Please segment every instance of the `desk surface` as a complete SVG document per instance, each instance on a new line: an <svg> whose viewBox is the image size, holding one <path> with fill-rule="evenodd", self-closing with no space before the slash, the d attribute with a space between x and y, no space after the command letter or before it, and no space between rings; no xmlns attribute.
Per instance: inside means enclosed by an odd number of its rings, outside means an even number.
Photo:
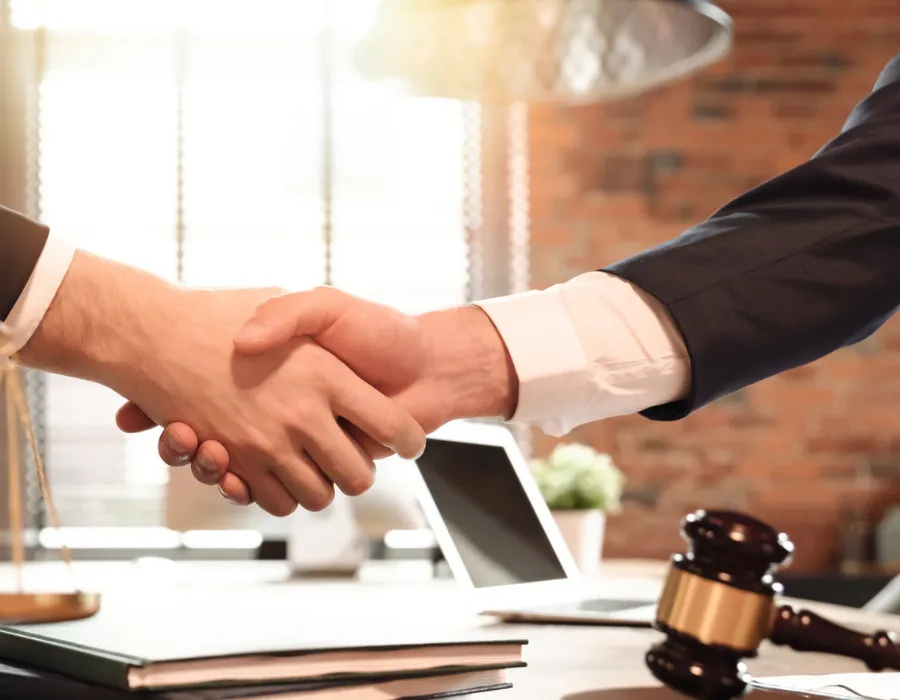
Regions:
<svg viewBox="0 0 900 700"><path fill-rule="evenodd" d="M220 609L223 629L234 633L244 619L267 614L276 624L305 625L315 622L362 625L391 624L415 629L474 630L502 637L518 637L530 640L525 652L529 667L513 671L512 678L515 688L497 697L536 700L559 700L568 695L593 690L657 685L642 664L645 651L660 636L653 630L591 626L503 625L472 613L453 581L439 581L373 568L358 581L289 580L284 564L266 562L191 564L151 561L128 564L75 564L80 586L104 592L104 615L115 615L117 609L134 608L137 600L150 616L157 609L170 608L174 598L182 610L195 606ZM756 676L864 672L860 663L821 655L798 653L765 644L759 658L747 664ZM656 596L666 566L658 562L606 564L592 586L607 597ZM877 616L843 608L809 604L836 621L866 630L877 626L900 629L900 620L892 616ZM64 572L58 565L36 565L26 573L30 589L62 584ZM0 566L0 588L12 586L12 572L7 564Z"/></svg>

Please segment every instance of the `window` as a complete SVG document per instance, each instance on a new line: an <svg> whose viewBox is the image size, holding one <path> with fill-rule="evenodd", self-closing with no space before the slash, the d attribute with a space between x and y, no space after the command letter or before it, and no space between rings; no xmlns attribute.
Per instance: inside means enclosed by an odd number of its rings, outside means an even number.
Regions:
<svg viewBox="0 0 900 700"><path fill-rule="evenodd" d="M464 302L467 283L467 252L464 220L464 105L451 101L401 97L355 76L349 52L375 6L374 0L256 0L244 2L200 0L12 0L12 26L34 39L41 55L33 80L40 90L30 118L39 138L31 175L38 184L37 215L58 233L84 248L195 287L278 286L299 290L325 282L410 311ZM68 527L163 526L167 468L156 455L157 430L137 437L119 434L112 419L122 399L105 388L68 378L45 376L42 415L45 436L45 456L62 522Z"/></svg>

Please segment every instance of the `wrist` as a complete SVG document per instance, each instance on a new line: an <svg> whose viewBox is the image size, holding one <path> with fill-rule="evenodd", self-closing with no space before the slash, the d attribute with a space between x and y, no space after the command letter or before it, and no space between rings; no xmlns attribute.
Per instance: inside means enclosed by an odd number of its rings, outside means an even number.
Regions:
<svg viewBox="0 0 900 700"><path fill-rule="evenodd" d="M515 413L518 397L518 379L505 343L489 317L478 306L464 306L423 314L419 319L429 340L432 377L439 395L448 397L448 420L467 418L494 417L509 419Z"/></svg>
<svg viewBox="0 0 900 700"><path fill-rule="evenodd" d="M152 338L164 325L166 308L177 311L178 289L143 271L79 251L75 253L71 264L43 319L28 342L16 356L21 364L36 369L74 377L103 384L122 394L128 392L136 376L147 373L147 362L154 362L153 349L159 344Z"/></svg>

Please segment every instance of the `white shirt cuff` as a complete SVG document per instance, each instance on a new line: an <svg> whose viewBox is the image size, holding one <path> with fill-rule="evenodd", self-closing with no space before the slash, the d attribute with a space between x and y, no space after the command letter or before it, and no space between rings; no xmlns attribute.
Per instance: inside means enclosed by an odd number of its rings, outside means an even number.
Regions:
<svg viewBox="0 0 900 700"><path fill-rule="evenodd" d="M60 286L68 270L74 255L75 247L63 239L55 237L51 233L28 281L5 322L4 359L8 359L22 348L30 339L44 317Z"/></svg>
<svg viewBox="0 0 900 700"><path fill-rule="evenodd" d="M549 435L563 436L579 425L614 416L631 414L681 398L688 392L690 377L689 359L681 339L663 306L627 281L607 273L591 272L550 288L476 302L491 319L508 348L519 382L519 400L512 421L536 424Z"/></svg>

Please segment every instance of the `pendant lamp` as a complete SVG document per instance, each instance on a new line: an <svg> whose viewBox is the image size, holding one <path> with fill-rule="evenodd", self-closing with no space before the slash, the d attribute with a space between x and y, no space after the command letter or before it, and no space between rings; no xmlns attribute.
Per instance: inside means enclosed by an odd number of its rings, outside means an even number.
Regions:
<svg viewBox="0 0 900 700"><path fill-rule="evenodd" d="M537 102L576 104L596 102L631 95L686 76L722 58L732 44L732 20L722 9L705 0L381 0L369 30L353 50L356 69L369 80L395 84L412 95L452 98L486 103Z"/></svg>

